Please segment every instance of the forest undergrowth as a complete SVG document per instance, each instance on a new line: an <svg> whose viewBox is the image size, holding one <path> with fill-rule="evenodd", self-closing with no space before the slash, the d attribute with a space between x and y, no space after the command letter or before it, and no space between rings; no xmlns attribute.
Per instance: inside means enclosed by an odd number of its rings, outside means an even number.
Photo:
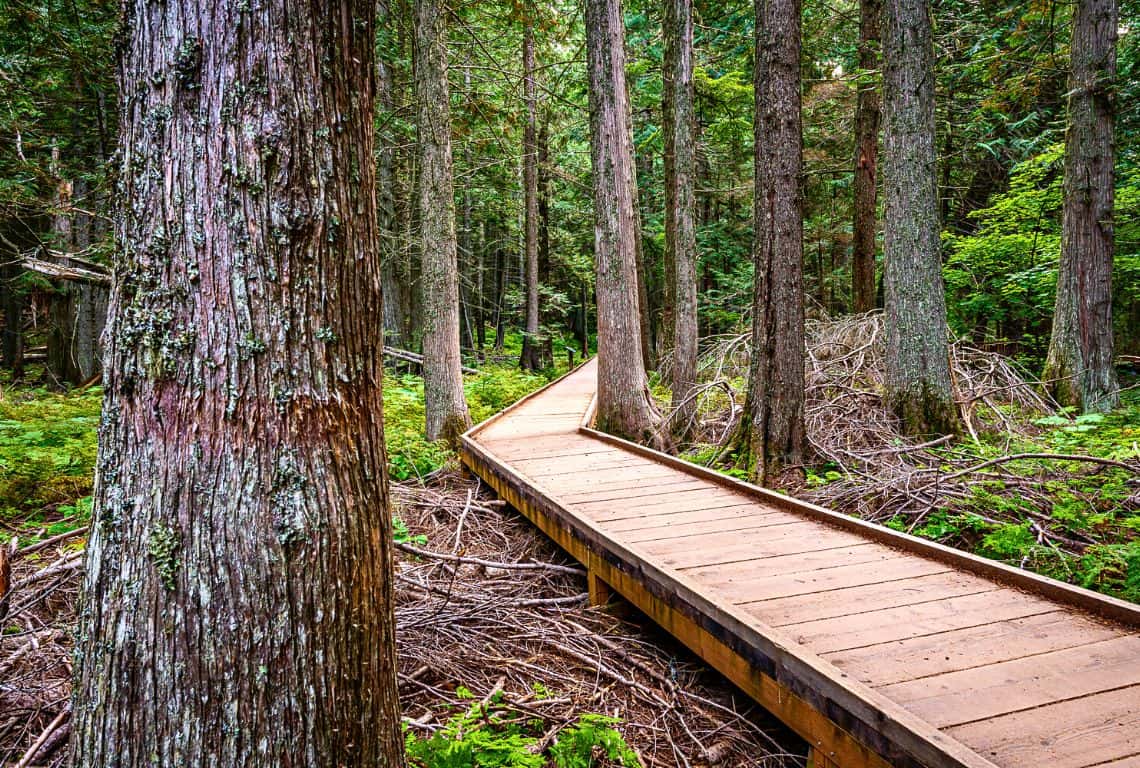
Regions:
<svg viewBox="0 0 1140 768"><path fill-rule="evenodd" d="M409 373L387 381L385 418L390 456L397 548L396 578L399 679L410 765L419 767L588 768L592 766L784 766L804 763L784 742L796 743L774 722L647 621L621 607L598 608L588 605L584 572L524 520L458 467L446 447L422 440L422 383ZM4 387L0 408L0 548L7 556L8 591L0 616L0 766L66 766L72 639L82 562L83 531L88 519L100 395L98 388L61 393L36 388ZM474 417L481 420L547 380L503 367L467 382Z"/></svg>
<svg viewBox="0 0 1140 768"><path fill-rule="evenodd" d="M1015 359L956 340L951 346L953 380L962 423L960 434L923 439L904 436L882 398L884 365L882 315L878 312L832 320L813 320L807 326L806 434L811 454L804 472L805 486L787 491L814 503L1131 601L1140 602L1140 394L1134 372L1122 371L1122 406L1111 414L1072 415L1044 394L1044 388ZM686 458L744 477L732 447L744 397L750 343L747 334L713 339L704 349L700 366L699 406L689 442L681 448Z"/></svg>

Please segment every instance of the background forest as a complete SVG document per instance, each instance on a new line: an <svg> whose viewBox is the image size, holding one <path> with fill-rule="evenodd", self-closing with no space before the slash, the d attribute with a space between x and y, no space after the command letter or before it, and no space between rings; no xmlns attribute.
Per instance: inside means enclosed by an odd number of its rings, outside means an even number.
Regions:
<svg viewBox="0 0 1140 768"><path fill-rule="evenodd" d="M859 98L881 88L876 43L860 39L860 16L878 0L802 0L803 271L806 312L806 455L790 494L1128 600L1140 601L1140 164L1140 0L1120 0L1115 97L1115 247L1111 306L1121 406L1110 413L1083 413L1054 401L1041 382L1053 324L1061 247L1072 5L1058 0L933 0L936 130L940 233L952 372L963 423L954 438L907 435L883 401L882 199L868 211L856 205ZM98 339L104 324L114 244L119 103L115 67L120 6L112 0L0 0L0 543L50 577L23 575L43 591L22 610L58 613L48 588L70 596L80 559L74 548L41 562L50 546L72 547L90 519L101 389ZM456 3L445 11L463 379L459 385L475 423L525 395L597 348L594 196L584 10L578 2L479 2ZM699 359L691 402L671 406L673 306L667 228L666 26L662 2L626 0L624 22L639 217L638 276L645 364L656 405L671 418L683 412L687 426L657 436L669 450L740 477L754 476L736 436L747 407L754 278L754 5L694 0L695 229ZM421 193L424 189L416 81L416 5L402 0L378 0L376 134L378 217L383 245L383 324L390 355L384 390L384 428L390 476L397 482L399 545L459 551L459 534L425 511L433 504L455 520L509 528L497 506L450 474L453 448L433 433L420 356L429 354L435 309L425 306ZM416 688L421 701L445 695L457 714L447 727L461 732L500 703L493 692L477 706L466 687ZM605 743L616 762L635 761L606 718L576 724L586 750ZM528 156L535 158L537 283L528 287ZM874 232L875 276L857 297L859 219ZM533 588L560 606L580 600L572 584L532 581L509 596L522 602ZM400 632L438 632L445 619L407 604ZM744 749L759 729L744 718L731 719L725 750ZM0 718L0 738L27 747L35 729ZM482 585L456 596L460 608L502 598ZM173 70L190 73L198 66L199 48L174 51ZM641 642L629 642L630 669L671 658L643 659ZM412 737L408 755L431 765L430 747ZM183 349L157 319L154 329L174 357ZM489 535L471 546L492 559L501 541ZM569 706L535 687L532 705ZM630 706L652 713L652 691L641 691ZM456 657L450 661L472 677L489 673ZM156 109L145 117L152 129L171 117ZM521 552L517 529L503 548ZM575 630L551 624L546 631L568 637ZM251 336L242 354L264 352ZM551 572L574 577L573 569L555 563ZM515 749L543 736L526 733Z"/></svg>

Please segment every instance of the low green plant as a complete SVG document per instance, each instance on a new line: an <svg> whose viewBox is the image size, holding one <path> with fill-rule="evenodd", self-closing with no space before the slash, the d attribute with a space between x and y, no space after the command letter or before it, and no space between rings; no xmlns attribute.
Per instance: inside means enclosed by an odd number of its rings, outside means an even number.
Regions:
<svg viewBox="0 0 1140 768"><path fill-rule="evenodd" d="M637 756L614 726L619 723L618 719L594 714L584 714L575 726L565 729L550 750L550 754L557 768L593 768L598 762L599 752L611 765L620 765L626 768L639 768L640 762Z"/></svg>
<svg viewBox="0 0 1140 768"><path fill-rule="evenodd" d="M52 392L43 388L27 389L8 388L0 402L0 520L6 523L0 537L19 535L27 543L42 534L50 536L86 525L89 520L101 392L98 388L61 393Z"/></svg>
<svg viewBox="0 0 1140 768"><path fill-rule="evenodd" d="M425 739L408 730L404 731L406 754L410 764L419 768L542 768L550 763L557 768L593 768L601 763L626 768L640 768L640 762L616 727L620 720L595 714L583 714L577 723L562 730L545 755L538 750L546 723L539 718L521 717L517 711L500 706L502 695L498 694L485 704L475 704L465 712L452 717L444 727Z"/></svg>

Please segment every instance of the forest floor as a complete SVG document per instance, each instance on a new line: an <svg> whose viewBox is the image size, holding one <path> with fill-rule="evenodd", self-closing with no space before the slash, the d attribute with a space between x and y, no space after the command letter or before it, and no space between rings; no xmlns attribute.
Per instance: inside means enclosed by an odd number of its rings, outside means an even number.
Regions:
<svg viewBox="0 0 1140 768"><path fill-rule="evenodd" d="M392 489L399 521L396 585L399 686L413 765L445 766L442 751L495 755L496 765L540 768L551 763L551 748L574 739L585 740L586 752L601 757L610 746L628 745L643 766L790 766L804 763L795 740L748 700L646 621L619 604L603 608L588 606L584 573L522 519L463 472L451 468L421 482L395 483ZM72 644L83 543L78 530L35 542L16 551L0 655L0 766L66 766ZM616 748L596 765L621 765L622 750Z"/></svg>
<svg viewBox="0 0 1140 768"><path fill-rule="evenodd" d="M482 764L536 768L548 765L633 765L688 768L704 766L791 766L805 763L799 741L650 622L623 605L589 606L584 572L550 542L455 463L445 450L414 437L422 414L415 376L402 376L388 382L386 410L393 476L392 492L398 552L396 571L399 683L412 766L470 765L463 755L483 754ZM10 588L0 614L0 766L65 766L75 607L82 570L83 531L90 513L90 481L100 394L97 389L58 394L43 388L4 388L0 411L0 548L10 553ZM503 370L491 381L468 384L478 419L546 380Z"/></svg>
<svg viewBox="0 0 1140 768"><path fill-rule="evenodd" d="M578 764L563 749L601 757L599 765L631 763L635 753L644 766L802 766L799 742L649 622L621 605L605 609L588 606L584 573L558 549L457 466L447 447L422 440L422 380L409 373L391 375L385 385L385 422L399 554L396 574L400 683L413 766L460 766L472 751L496 756L489 764L533 768ZM1122 407L1110 415L1075 416L1060 408L1012 360L959 343L953 346L957 395L965 415L962 436L929 440L903 437L881 401L882 356L880 319L875 315L809 324L807 420L811 457L804 485L790 492L826 506L1133 601L1140 601L1140 391L1134 373L1122 367ZM45 386L0 382L0 551L11 553L10 590L0 607L0 766L64 765L75 603L82 566L82 534L89 517L100 394L98 387L59 392ZM747 360L746 336L714 339L703 356L699 415L683 455L734 475L744 474L730 440L739 418ZM539 386L556 373L524 374L504 360L465 385L474 420L480 421Z"/></svg>

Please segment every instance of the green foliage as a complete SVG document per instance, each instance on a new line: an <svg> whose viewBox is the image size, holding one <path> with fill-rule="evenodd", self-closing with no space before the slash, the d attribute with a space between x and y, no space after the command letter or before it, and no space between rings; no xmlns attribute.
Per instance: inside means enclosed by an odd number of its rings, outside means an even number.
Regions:
<svg viewBox="0 0 1140 768"><path fill-rule="evenodd" d="M621 735L613 726L619 723L617 719L594 714L581 715L577 725L563 731L549 752L557 768L591 768L599 764L596 755L600 752L610 764L631 768L639 768L640 761Z"/></svg>
<svg viewBox="0 0 1140 768"><path fill-rule="evenodd" d="M101 394L99 388L67 393L54 393L43 389L21 390L12 388L6 391L0 402L0 521L26 541L37 537L40 531L49 536L85 525L90 518L92 475L96 454L96 435Z"/></svg>
<svg viewBox="0 0 1140 768"><path fill-rule="evenodd" d="M390 475L394 480L407 480L422 477L442 467L454 455L443 441L429 442L424 437L424 399L422 378L415 374L386 376L384 396L384 423ZM464 385L472 420L478 423L548 382L555 372L529 373L512 366L488 366L477 376L469 376Z"/></svg>
<svg viewBox="0 0 1140 768"><path fill-rule="evenodd" d="M1046 350L1051 324L1061 240L1061 215L1063 191L1063 144L1054 144L1012 168L1008 190L991 198L989 205L970 214L978 229L970 235L945 234L943 240L949 254L944 270L950 324L956 333L980 341L1017 340L1031 357L1040 360ZM1119 175L1116 193L1117 251L1114 263L1114 313L1122 349L1136 348L1128 329L1140 301L1140 171L1126 169Z"/></svg>
<svg viewBox="0 0 1140 768"><path fill-rule="evenodd" d="M601 764L636 768L640 768L640 761L615 727L619 720L594 714L583 714L575 725L565 728L549 750L549 759L537 751L546 723L539 719L521 717L517 711L499 705L501 694L486 704L476 704L466 712L453 717L444 728L427 738L417 737L411 730L406 731L406 753L410 764L419 768L541 768L551 763L557 768L592 768Z"/></svg>

